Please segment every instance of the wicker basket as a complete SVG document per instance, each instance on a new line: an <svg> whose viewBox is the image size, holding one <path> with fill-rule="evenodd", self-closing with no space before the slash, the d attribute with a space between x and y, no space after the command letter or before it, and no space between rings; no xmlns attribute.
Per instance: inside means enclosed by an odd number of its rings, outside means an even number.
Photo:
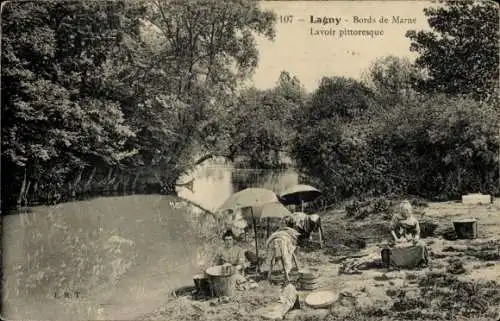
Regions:
<svg viewBox="0 0 500 321"><path fill-rule="evenodd" d="M311 307L314 308L318 309L327 308L330 306L337 300L338 296L334 293L330 291L317 291L319 292L314 292L308 295L305 300L306 304Z"/></svg>

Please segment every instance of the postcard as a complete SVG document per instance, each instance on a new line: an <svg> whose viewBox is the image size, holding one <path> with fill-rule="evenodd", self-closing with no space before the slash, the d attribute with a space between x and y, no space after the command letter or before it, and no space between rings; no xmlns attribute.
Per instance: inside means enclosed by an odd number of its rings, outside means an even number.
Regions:
<svg viewBox="0 0 500 321"><path fill-rule="evenodd" d="M2 291L1 316L3 320L399 320L429 319L496 320L500 317L500 220L500 111L498 103L498 5L490 1L330 1L178 0L52 1L7 1L2 3Z"/></svg>

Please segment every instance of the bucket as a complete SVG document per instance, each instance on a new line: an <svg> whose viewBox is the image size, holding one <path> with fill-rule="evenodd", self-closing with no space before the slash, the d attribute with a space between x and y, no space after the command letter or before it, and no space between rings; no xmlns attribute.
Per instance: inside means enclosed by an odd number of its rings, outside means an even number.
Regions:
<svg viewBox="0 0 500 321"><path fill-rule="evenodd" d="M314 268L310 268L308 269L303 269L299 270L299 274L301 279L305 279L309 280L316 279L319 275L318 269Z"/></svg>
<svg viewBox="0 0 500 321"><path fill-rule="evenodd" d="M193 277L193 280L198 294L206 296L210 296L210 286L208 278L209 277L205 274L198 274Z"/></svg>
<svg viewBox="0 0 500 321"><path fill-rule="evenodd" d="M312 268L308 268L310 269L303 269L299 271L300 276L299 279L300 287L302 290L306 290L309 291L317 289L319 287L318 276L319 278L319 273L318 269Z"/></svg>
<svg viewBox="0 0 500 321"><path fill-rule="evenodd" d="M381 254L383 266L387 268L388 267L390 266L391 254L391 250L387 248L383 248L385 249L382 249Z"/></svg>
<svg viewBox="0 0 500 321"><path fill-rule="evenodd" d="M477 220L475 219L461 219L463 220L459 220L453 221L454 228L458 239L473 239L477 238Z"/></svg>
<svg viewBox="0 0 500 321"><path fill-rule="evenodd" d="M272 271L272 272L270 276L270 281L275 284L283 283L285 279L284 272L280 270L276 270L278 271ZM291 282L295 282L299 279L299 275L297 271L297 270L292 269L289 273L289 279Z"/></svg>
<svg viewBox="0 0 500 321"><path fill-rule="evenodd" d="M233 296L236 288L236 281L235 274L227 275L224 267L222 266L215 266L205 270L209 278L210 287L212 292L215 297L229 296Z"/></svg>
<svg viewBox="0 0 500 321"><path fill-rule="evenodd" d="M280 271L273 271L270 275L270 281L274 283L279 283L284 281L284 274Z"/></svg>
<svg viewBox="0 0 500 321"><path fill-rule="evenodd" d="M303 281L303 279L300 283L300 286L301 290L311 291L316 289L320 287L320 283L316 280L312 281Z"/></svg>

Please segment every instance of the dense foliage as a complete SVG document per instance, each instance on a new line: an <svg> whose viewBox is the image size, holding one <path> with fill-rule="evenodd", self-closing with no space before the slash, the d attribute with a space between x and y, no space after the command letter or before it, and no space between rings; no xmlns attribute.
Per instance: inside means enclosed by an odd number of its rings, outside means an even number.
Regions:
<svg viewBox="0 0 500 321"><path fill-rule="evenodd" d="M455 199L464 193L477 192L499 194L498 160L500 144L498 121L500 115L492 106L470 100L436 96L420 98L412 103L379 114L369 120L360 120L347 123L329 119L303 129L303 134L296 140L293 154L298 166L307 177L315 178L316 183L322 187L332 200L378 196L416 195L432 199Z"/></svg>
<svg viewBox="0 0 500 321"><path fill-rule="evenodd" d="M106 78L111 77L107 64L116 56L127 36L134 37L138 26L134 16L141 15L141 6L130 6L117 2L50 2L44 3L22 2L3 5L2 34L2 183L9 188L3 188L3 204L13 202L13 196L23 198L30 187L34 194L43 193L46 199L64 190L72 191L72 182L80 182L83 169L89 166L98 167L111 166L120 162L121 155L128 151L126 143L134 134L124 117L120 102L111 96L112 88L106 86Z"/></svg>
<svg viewBox="0 0 500 321"><path fill-rule="evenodd" d="M236 101L229 110L226 123L231 125L227 130L234 153L246 159L245 165L256 168L277 168L283 165L283 158L289 151L290 143L294 136L294 114L303 107L306 98L306 94L298 79L283 71L278 80L275 88L267 90L261 90L250 88L241 91Z"/></svg>
<svg viewBox="0 0 500 321"><path fill-rule="evenodd" d="M423 72L416 67L408 58L401 58L392 55L375 59L370 66L364 76L364 81L368 87L372 89L379 104L385 108L390 108L397 105L406 103L410 100L415 98L417 93L416 86L424 77Z"/></svg>
<svg viewBox="0 0 500 321"><path fill-rule="evenodd" d="M498 3L491 1L479 1L475 0L453 1L440 1L441 5L423 9L432 31L419 31L411 30L407 32L407 36L412 42L410 49L417 52L419 56L416 61L416 65L425 69L430 76L419 83L419 88L426 92L443 92L454 95L467 95L477 99L497 100L499 83L498 72L499 58L498 54L499 48L499 27L498 20L499 8Z"/></svg>
<svg viewBox="0 0 500 321"><path fill-rule="evenodd" d="M58 1L8 3L3 8L2 31L2 174L2 207L37 202L58 201L83 193L99 193L128 190L136 192L144 191L171 192L179 175L193 165L193 151L197 148L209 152L224 152L214 138L225 131L220 118L234 99L234 92L240 81L249 76L257 64L258 55L253 38L256 33L273 38L275 15L271 12L261 10L257 1L234 1L227 3L211 0L195 1L135 1L64 2Z"/></svg>

